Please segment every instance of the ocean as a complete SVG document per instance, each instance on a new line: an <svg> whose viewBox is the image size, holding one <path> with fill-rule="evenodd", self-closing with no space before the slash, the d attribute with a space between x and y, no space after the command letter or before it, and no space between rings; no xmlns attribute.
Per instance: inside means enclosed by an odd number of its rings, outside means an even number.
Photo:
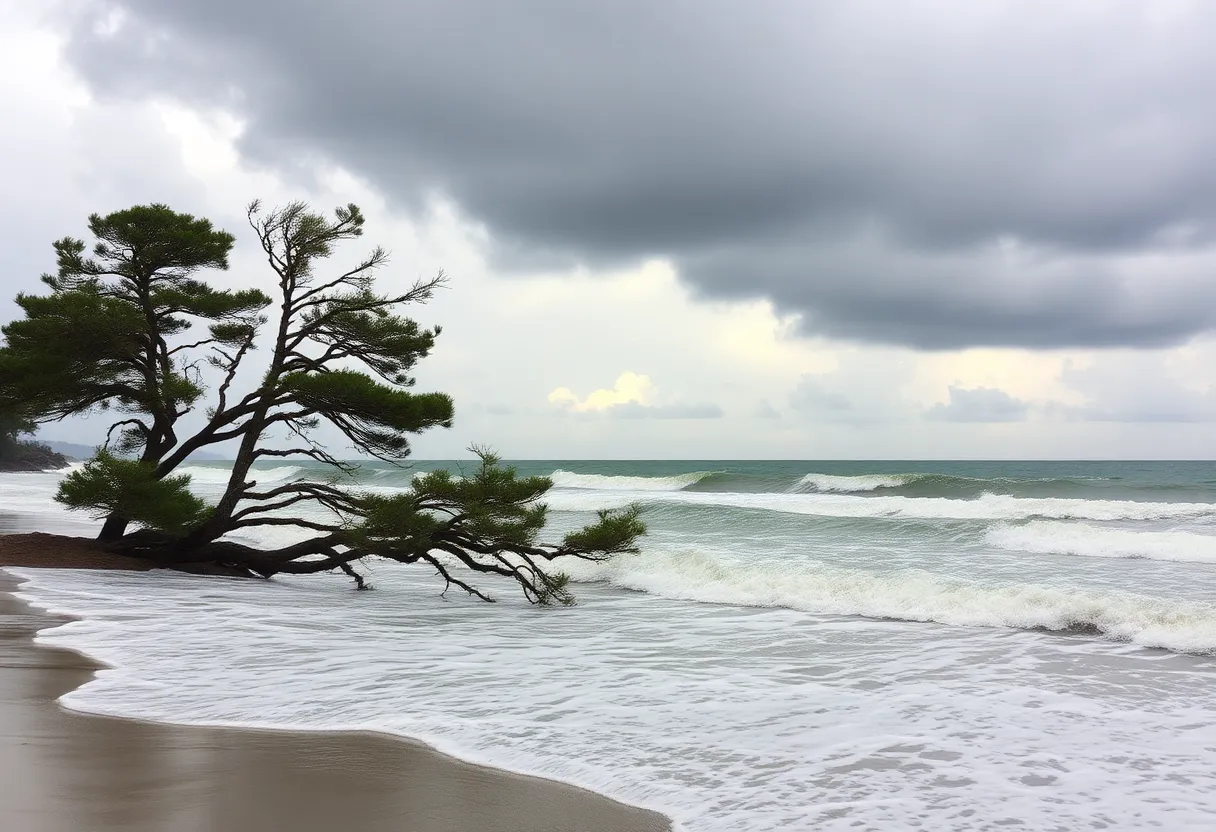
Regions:
<svg viewBox="0 0 1216 832"><path fill-rule="evenodd" d="M355 593L342 575L286 577L267 582L149 573L103 573L18 569L26 601L81 619L40 634L40 641L81 651L112 667L62 701L79 711L191 724L382 731L418 738L458 757L580 785L669 815L683 831L1214 829L1216 821L1216 462L946 462L530 461L515 463L522 473L550 474L553 532L583 524L595 509L641 502L650 531L640 553L604 565L570 564L579 605L564 609L531 608L510 584L481 581L500 601L489 605L449 591L427 569L377 561L366 569L377 592ZM88 533L97 526L51 503L58 474L0 474L0 511L15 529ZM365 465L361 485L378 491L407 487L414 471L462 464L418 462L408 471ZM200 494L217 494L226 474L222 462L189 466ZM262 483L310 476L313 466L279 464L258 471Z"/></svg>

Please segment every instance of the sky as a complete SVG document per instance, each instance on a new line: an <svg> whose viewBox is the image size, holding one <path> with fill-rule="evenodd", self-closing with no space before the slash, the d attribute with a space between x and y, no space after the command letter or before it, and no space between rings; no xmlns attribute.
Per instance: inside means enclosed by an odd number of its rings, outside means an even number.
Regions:
<svg viewBox="0 0 1216 832"><path fill-rule="evenodd" d="M258 0L0 0L0 173L8 198L0 202L0 322L18 315L12 295L40 291L39 275L53 268L53 239L86 235L86 216L157 201L209 219L238 236L230 271L206 276L219 286L269 285L244 221L244 205L303 199L322 211L353 201L368 214L367 241L393 253L380 279L387 289L444 270L451 284L411 316L444 332L417 372L418 389L448 391L456 401L456 425L415 439L417 458L455 458L476 442L512 458L1216 458L1216 422L1216 4L1205 2L952 2L645 0L411 0ZM98 442L107 422L97 417L44 427L45 438ZM365 253L355 244L334 256L335 269Z"/></svg>

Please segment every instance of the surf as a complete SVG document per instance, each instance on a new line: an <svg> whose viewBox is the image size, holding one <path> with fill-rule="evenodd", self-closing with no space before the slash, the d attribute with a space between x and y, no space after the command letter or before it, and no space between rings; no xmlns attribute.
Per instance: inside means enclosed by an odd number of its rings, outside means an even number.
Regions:
<svg viewBox="0 0 1216 832"><path fill-rule="evenodd" d="M1067 590L1029 583L982 583L953 579L916 568L882 572L804 561L741 561L693 548L653 548L637 557L617 559L605 564L574 564L568 570L574 581L595 582L676 600L750 607L777 607L811 613L972 627L1037 630L1098 635L1110 640L1186 653L1216 654L1216 604L1156 599L1125 591Z"/></svg>
<svg viewBox="0 0 1216 832"><path fill-rule="evenodd" d="M546 496L551 509L565 511L588 511L625 506L633 502L656 505L675 505L699 508L723 508L829 517L942 520L1025 520L1030 519L1129 520L1189 519L1216 516L1216 504L1147 502L1123 500L1093 500L1058 498L1025 498L987 493L973 499L888 496L869 497L839 494L798 494L671 491L661 492L638 491L590 491L583 493L555 492Z"/></svg>
<svg viewBox="0 0 1216 832"><path fill-rule="evenodd" d="M1067 523L1048 521L1033 521L1024 525L1001 524L987 531L986 541L997 548L1041 554L1124 559L1146 559L1190 563L1216 564L1216 536L1184 531L1148 531L1119 529L1085 523Z"/></svg>

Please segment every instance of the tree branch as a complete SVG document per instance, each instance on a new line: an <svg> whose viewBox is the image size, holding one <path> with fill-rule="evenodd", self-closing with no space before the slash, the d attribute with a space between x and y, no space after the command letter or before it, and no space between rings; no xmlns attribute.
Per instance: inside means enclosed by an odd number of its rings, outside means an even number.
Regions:
<svg viewBox="0 0 1216 832"><path fill-rule="evenodd" d="M439 560L428 553L421 555L420 559L430 563L445 580L445 588L441 595L446 593L450 586L456 586L464 590L470 595L476 597L485 602L494 603L496 599L488 596L469 584L451 574Z"/></svg>
<svg viewBox="0 0 1216 832"><path fill-rule="evenodd" d="M191 349L215 343L219 340L215 338L208 338L200 341L188 344L183 344L167 350L165 355L170 356L188 349Z"/></svg>
<svg viewBox="0 0 1216 832"><path fill-rule="evenodd" d="M244 528L259 526L293 526L321 532L337 532L341 530L341 526L320 523L299 518L275 517L257 517L248 519L231 521L228 525L229 531Z"/></svg>

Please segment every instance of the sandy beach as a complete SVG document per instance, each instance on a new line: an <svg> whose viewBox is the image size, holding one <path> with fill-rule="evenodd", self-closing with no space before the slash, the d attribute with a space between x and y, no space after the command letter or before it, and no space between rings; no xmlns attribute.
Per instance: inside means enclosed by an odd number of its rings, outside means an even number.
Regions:
<svg viewBox="0 0 1216 832"><path fill-rule="evenodd" d="M185 727L81 715L56 705L57 697L87 681L98 666L75 653L34 645L33 634L59 620L28 607L10 593L19 582L0 569L0 828L17 832L205 832L363 830L408 830L412 832L659 832L670 828L666 818L573 787L464 763L421 745L384 736L337 733L273 732Z"/></svg>

